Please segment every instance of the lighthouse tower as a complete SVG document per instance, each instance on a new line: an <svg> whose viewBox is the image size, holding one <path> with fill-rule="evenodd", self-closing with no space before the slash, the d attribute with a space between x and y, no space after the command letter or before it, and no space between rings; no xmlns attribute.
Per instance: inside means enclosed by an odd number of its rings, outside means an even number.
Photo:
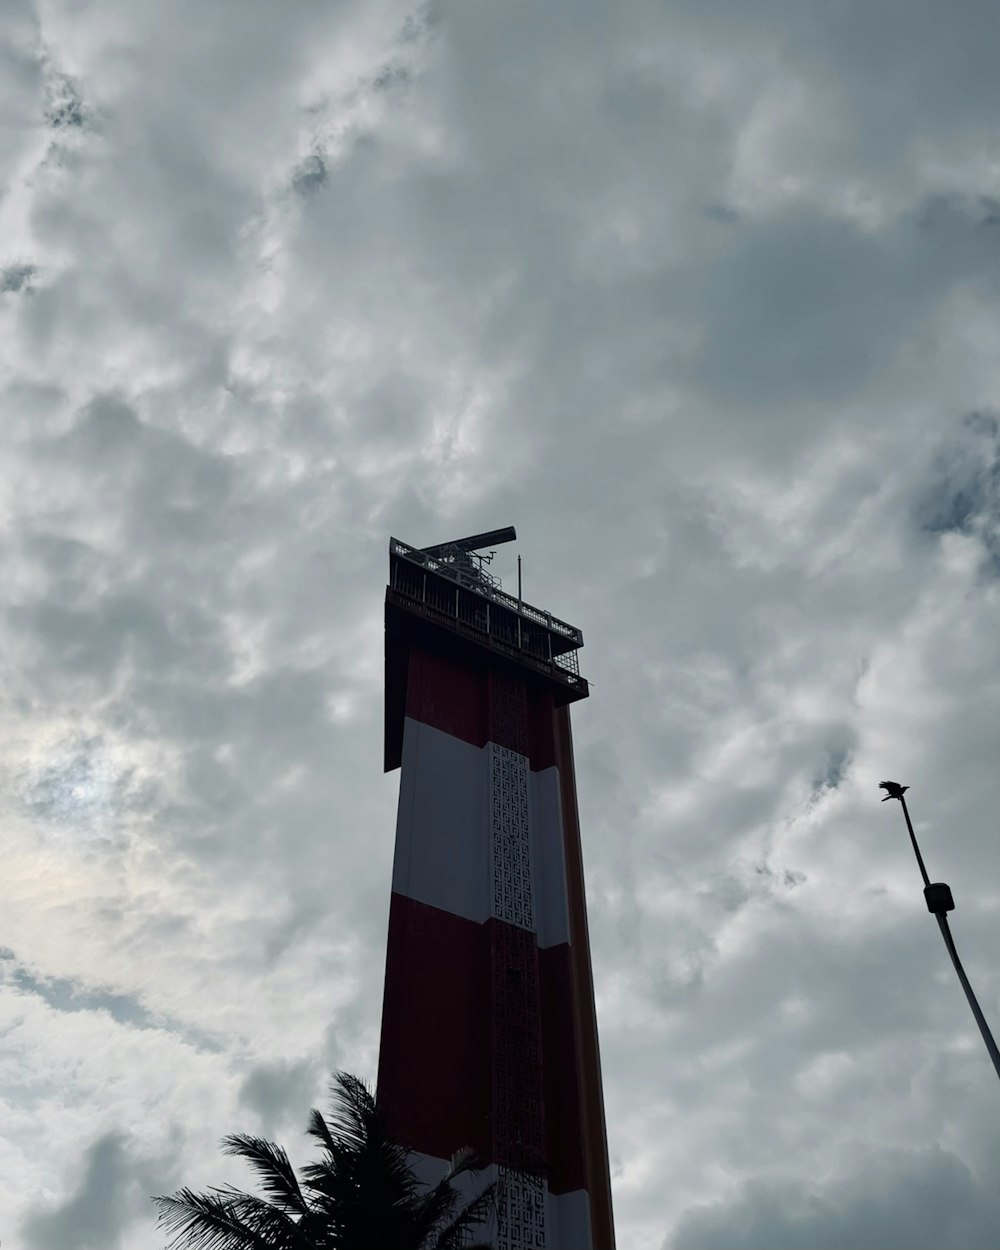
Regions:
<svg viewBox="0 0 1000 1250"><path fill-rule="evenodd" d="M419 1175L435 1180L456 1148L472 1146L504 1182L497 1245L502 1250L614 1250L608 1162L568 705L589 695L578 666L581 631L501 590L479 552L516 537L510 527L421 550L392 538L386 616L385 768L401 770L389 924L377 1096L393 1137L409 1149Z"/></svg>

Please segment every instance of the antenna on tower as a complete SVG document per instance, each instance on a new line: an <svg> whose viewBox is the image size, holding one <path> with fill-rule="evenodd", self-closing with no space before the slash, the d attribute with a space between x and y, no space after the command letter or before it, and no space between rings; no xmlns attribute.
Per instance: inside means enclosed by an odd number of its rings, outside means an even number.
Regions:
<svg viewBox="0 0 1000 1250"><path fill-rule="evenodd" d="M483 565L491 562L495 553L491 551L485 555L481 554L482 549L516 540L516 531L513 525L499 529L480 533L421 549L424 554L451 566L459 576L474 585L478 583L490 587L499 588L499 579L485 571Z"/></svg>

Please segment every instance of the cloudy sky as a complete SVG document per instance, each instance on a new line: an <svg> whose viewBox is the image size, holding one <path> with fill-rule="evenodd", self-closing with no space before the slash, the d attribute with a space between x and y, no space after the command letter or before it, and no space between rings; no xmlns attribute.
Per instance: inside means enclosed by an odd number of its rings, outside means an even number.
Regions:
<svg viewBox="0 0 1000 1250"><path fill-rule="evenodd" d="M273 1134L304 1158L303 1122L335 1067L375 1077L397 776L381 774L382 598L390 533L419 545L515 523L527 598L582 626L592 697L574 715L619 1247L628 1250L991 1250L1000 1244L1000 1090L921 894L898 804L878 804L882 777L906 781L931 874L954 887L956 939L988 1016L999 1026L1000 420L1000 8L988 0L623 0L619 3L458 0L5 0L0 37L0 489L2 593L0 620L0 1234L5 1250L157 1250L150 1193L246 1179L216 1148L235 1129ZM493 569L512 580L516 549L503 548Z"/></svg>

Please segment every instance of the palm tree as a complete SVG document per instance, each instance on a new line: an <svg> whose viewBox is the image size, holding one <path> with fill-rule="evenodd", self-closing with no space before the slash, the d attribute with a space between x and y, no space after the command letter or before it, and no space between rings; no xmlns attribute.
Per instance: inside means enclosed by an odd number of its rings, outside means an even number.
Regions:
<svg viewBox="0 0 1000 1250"><path fill-rule="evenodd" d="M430 1189L420 1186L408 1163L406 1149L387 1138L383 1119L367 1086L350 1074L338 1072L331 1088L332 1110L328 1120L314 1107L306 1130L322 1149L319 1161L302 1167L298 1178L285 1151L273 1142L242 1133L223 1139L223 1153L245 1159L256 1174L263 1196L259 1197L228 1186L199 1194L185 1187L173 1195L153 1198L159 1209L159 1224L173 1237L169 1250L384 1250L491 1250L491 1242L472 1241L474 1228L498 1216L498 1182L492 1182L463 1207L454 1181L461 1175L482 1169L471 1149L456 1152L444 1177Z"/></svg>

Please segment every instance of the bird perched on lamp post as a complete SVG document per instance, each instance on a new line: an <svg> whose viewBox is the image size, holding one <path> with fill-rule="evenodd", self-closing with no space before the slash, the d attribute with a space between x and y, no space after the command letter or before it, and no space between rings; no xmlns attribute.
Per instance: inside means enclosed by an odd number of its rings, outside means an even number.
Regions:
<svg viewBox="0 0 1000 1250"><path fill-rule="evenodd" d="M902 800L904 794L911 787L887 780L879 783L879 788L888 791L882 800L883 802L893 798Z"/></svg>

